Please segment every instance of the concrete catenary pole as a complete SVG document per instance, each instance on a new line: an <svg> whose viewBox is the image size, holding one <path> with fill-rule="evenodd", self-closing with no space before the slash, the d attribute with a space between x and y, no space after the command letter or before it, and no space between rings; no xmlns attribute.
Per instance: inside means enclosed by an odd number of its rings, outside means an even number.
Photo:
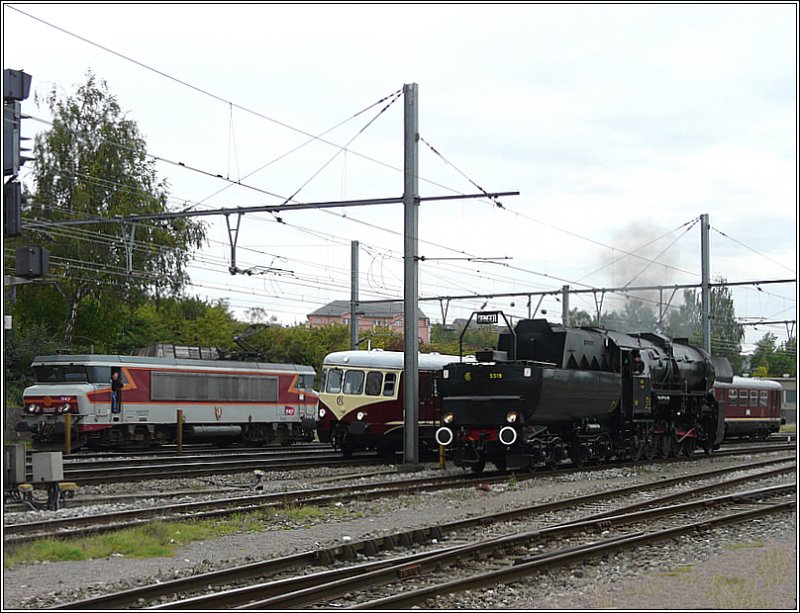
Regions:
<svg viewBox="0 0 800 613"><path fill-rule="evenodd" d="M351 350L358 349L358 313L357 315L359 292L358 282L359 266L359 241L351 241L351 289L350 312L350 326Z"/></svg>
<svg viewBox="0 0 800 613"><path fill-rule="evenodd" d="M419 461L418 445L419 373L419 350L417 317L418 309L418 217L419 204L418 183L418 89L416 83L404 85L404 192L403 196L404 214L404 416L404 463L407 468L413 468Z"/></svg>
<svg viewBox="0 0 800 613"><path fill-rule="evenodd" d="M701 265L702 269L701 288L701 308L702 314L701 318L702 326L703 347L710 355L711 349L710 314L711 310L710 297L710 250L709 243L710 239L709 232L710 229L709 214L701 214Z"/></svg>

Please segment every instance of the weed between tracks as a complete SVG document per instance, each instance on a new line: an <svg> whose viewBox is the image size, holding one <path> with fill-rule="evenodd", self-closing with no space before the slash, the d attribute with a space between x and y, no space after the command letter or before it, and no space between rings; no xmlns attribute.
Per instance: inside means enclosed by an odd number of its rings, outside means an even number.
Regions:
<svg viewBox="0 0 800 613"><path fill-rule="evenodd" d="M74 561L121 556L135 558L166 557L174 556L177 549L192 542L222 537L234 534L259 532L271 530L288 530L302 528L327 519L336 519L349 513L346 509L331 507L323 509L313 506L291 506L274 511L246 513L238 513L222 519L175 522L155 522L140 526L78 539L44 539L4 550L4 568L9 569L24 563L43 562Z"/></svg>

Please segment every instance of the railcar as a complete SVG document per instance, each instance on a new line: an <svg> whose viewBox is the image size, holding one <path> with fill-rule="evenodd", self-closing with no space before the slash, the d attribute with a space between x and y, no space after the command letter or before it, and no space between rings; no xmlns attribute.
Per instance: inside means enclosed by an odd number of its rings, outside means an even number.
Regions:
<svg viewBox="0 0 800 613"><path fill-rule="evenodd" d="M539 319L519 321L514 329L500 335L497 351L477 352L475 360L450 364L444 368L438 386L442 407L442 425L436 432L437 443L444 445L456 464L480 472L489 461L502 470L558 464L568 459L577 466L621 456L634 459L692 453L698 447L709 453L720 445L724 434L724 416L711 390L716 379L732 379L730 365L725 358L715 358L685 342L650 333L625 334L593 327L572 328Z"/></svg>
<svg viewBox="0 0 800 613"><path fill-rule="evenodd" d="M757 438L766 439L773 433L778 432L785 421L782 417L782 386L777 382L764 379L734 376L731 383L716 382L713 387L714 394L725 416L725 438Z"/></svg>
<svg viewBox="0 0 800 613"><path fill-rule="evenodd" d="M220 360L108 355L55 355L36 357L32 365L37 382L23 391L23 422L37 448L64 446L66 415L70 415L72 447L113 448L138 447L174 442L178 437L178 409L182 410L182 433L185 441L242 442L253 444L288 443L313 439L313 429L318 400L313 388L315 373L310 366ZM115 372L122 383L121 392L112 392L111 378Z"/></svg>
<svg viewBox="0 0 800 613"><path fill-rule="evenodd" d="M376 450L382 455L390 457L403 448L404 430L403 352L375 350L351 350L329 353L323 361L322 379L316 431L320 441L329 442L347 457L357 450ZM418 425L420 453L436 449L434 434L439 422L440 409L436 387L436 377L445 365L459 358L457 356L420 353L419 358L419 402Z"/></svg>

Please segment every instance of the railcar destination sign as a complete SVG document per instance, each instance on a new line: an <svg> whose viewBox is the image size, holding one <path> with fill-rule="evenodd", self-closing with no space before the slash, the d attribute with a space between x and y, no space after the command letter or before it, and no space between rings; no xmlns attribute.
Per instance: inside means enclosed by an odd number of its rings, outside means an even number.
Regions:
<svg viewBox="0 0 800 613"><path fill-rule="evenodd" d="M500 311L493 311L491 312L480 312L476 314L476 324L498 324Z"/></svg>

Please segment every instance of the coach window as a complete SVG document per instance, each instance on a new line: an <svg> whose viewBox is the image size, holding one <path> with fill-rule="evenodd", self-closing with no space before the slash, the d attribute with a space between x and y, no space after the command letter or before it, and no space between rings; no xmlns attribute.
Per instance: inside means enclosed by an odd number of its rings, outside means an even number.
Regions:
<svg viewBox="0 0 800 613"><path fill-rule="evenodd" d="M728 395L728 405L732 407L736 406L738 398L737 399L738 394L736 389L729 389L727 393Z"/></svg>
<svg viewBox="0 0 800 613"><path fill-rule="evenodd" d="M395 373L386 373L384 383L383 392L383 396L388 397L393 397L395 393L396 375Z"/></svg>
<svg viewBox="0 0 800 613"><path fill-rule="evenodd" d="M325 391L326 381L327 379L328 369L323 369L321 375L320 390Z"/></svg>
<svg viewBox="0 0 800 613"><path fill-rule="evenodd" d="M758 406L758 400L759 394L758 390L751 390L750 393L750 407L754 407Z"/></svg>
<svg viewBox="0 0 800 613"><path fill-rule="evenodd" d="M344 383L344 394L357 395L362 393L364 378L364 372L359 370L349 370L345 372Z"/></svg>
<svg viewBox="0 0 800 613"><path fill-rule="evenodd" d="M329 393L341 393L342 371L339 369L331 369L328 374L328 377L326 391Z"/></svg>
<svg viewBox="0 0 800 613"><path fill-rule="evenodd" d="M379 396L381 393L383 374L377 371L372 371L367 374L365 390L366 395L373 396Z"/></svg>
<svg viewBox="0 0 800 613"><path fill-rule="evenodd" d="M739 390L739 406L747 406L748 402L748 394L747 390Z"/></svg>
<svg viewBox="0 0 800 613"><path fill-rule="evenodd" d="M768 402L769 392L767 391L761 391L760 394L760 400L759 405L762 407L766 407L768 406Z"/></svg>

